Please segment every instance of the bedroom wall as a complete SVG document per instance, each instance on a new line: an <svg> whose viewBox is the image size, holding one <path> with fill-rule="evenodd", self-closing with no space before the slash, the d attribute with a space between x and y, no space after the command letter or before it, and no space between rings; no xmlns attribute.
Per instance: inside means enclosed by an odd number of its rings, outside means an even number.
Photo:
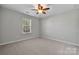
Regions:
<svg viewBox="0 0 79 59"><path fill-rule="evenodd" d="M78 25L79 21L79 11L78 13L79 10L73 10L60 14L56 15L43 19L41 19L41 29L42 27L41 32L41 36L44 38L52 39L56 40L70 43L79 44L79 39L78 41L79 37L78 39L79 35L79 28L78 30L79 26L78 27L79 23Z"/></svg>
<svg viewBox="0 0 79 59"><path fill-rule="evenodd" d="M39 37L39 20L38 19L31 16L26 15L12 10L6 9L8 8L2 8L1 6L0 11L0 44L2 44L14 41L21 40L26 38L26 39L30 38ZM32 21L32 33L23 34L21 28L22 30L21 23L23 22L21 22L24 16L25 17L28 19L31 19Z"/></svg>
<svg viewBox="0 0 79 59"><path fill-rule="evenodd" d="M49 17L42 19L40 19L30 16L14 11L10 10L6 8L0 8L0 44L4 44L5 43L14 41L21 40L26 38L27 39L33 37L31 38L35 37L42 37L46 38L59 40L64 41L70 42L73 43L79 44L79 39L78 41L79 37L79 27L78 25L79 19L78 15L79 17L79 12L78 8L77 10L74 10L60 14ZM31 19L32 21L32 33L22 34L21 27L21 22L24 16L25 17L28 19ZM40 33L40 36L39 35Z"/></svg>
<svg viewBox="0 0 79 59"><path fill-rule="evenodd" d="M78 15L77 22L77 42L79 45L79 10L77 10L77 15L78 13L77 17Z"/></svg>
<svg viewBox="0 0 79 59"><path fill-rule="evenodd" d="M1 8L0 10L0 44L1 42Z"/></svg>

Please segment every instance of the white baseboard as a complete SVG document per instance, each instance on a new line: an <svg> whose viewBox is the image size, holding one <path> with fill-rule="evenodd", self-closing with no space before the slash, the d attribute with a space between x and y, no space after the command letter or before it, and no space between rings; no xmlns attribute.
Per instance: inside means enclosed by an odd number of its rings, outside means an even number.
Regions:
<svg viewBox="0 0 79 59"><path fill-rule="evenodd" d="M72 45L79 46L79 44L78 44L71 42L66 41L55 38L47 35L42 36L40 37L43 38L53 40L61 42ZM39 35L35 35L37 36L33 36L26 38L21 39L14 41L7 42L5 43L1 43L0 45L13 44L11 43L20 42L21 41L30 39L35 38L39 38Z"/></svg>
<svg viewBox="0 0 79 59"><path fill-rule="evenodd" d="M71 42L70 42L63 40L58 39L60 38L55 38L47 35L43 35L45 36L42 36L42 38L53 40L57 41L68 44L76 46L79 46L79 44Z"/></svg>
<svg viewBox="0 0 79 59"><path fill-rule="evenodd" d="M36 38L38 38L40 36L38 35L34 36L30 36L30 37L17 40L8 42L2 43L0 45L2 46L3 45L10 44L18 42L25 40Z"/></svg>

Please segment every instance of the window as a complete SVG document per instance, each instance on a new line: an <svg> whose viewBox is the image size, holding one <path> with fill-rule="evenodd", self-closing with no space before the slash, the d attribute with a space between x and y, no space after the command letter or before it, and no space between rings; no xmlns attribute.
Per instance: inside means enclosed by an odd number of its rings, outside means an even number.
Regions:
<svg viewBox="0 0 79 59"><path fill-rule="evenodd" d="M31 33L31 20L29 19L24 18L23 20L22 27L22 31L24 34L29 33Z"/></svg>

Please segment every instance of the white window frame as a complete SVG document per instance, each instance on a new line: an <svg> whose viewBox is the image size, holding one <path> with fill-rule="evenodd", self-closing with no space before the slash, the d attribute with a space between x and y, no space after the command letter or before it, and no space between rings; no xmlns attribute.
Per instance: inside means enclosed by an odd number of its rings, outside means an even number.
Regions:
<svg viewBox="0 0 79 59"><path fill-rule="evenodd" d="M30 25L23 24L23 22L22 23L22 33L25 34L33 32L32 31L32 27L31 29L32 25L31 22L32 24L32 20L30 19L24 18L23 21L29 21L28 20L30 21ZM30 31L28 32L24 32L24 27L26 26L30 27ZM26 28L25 27L25 29L26 29Z"/></svg>

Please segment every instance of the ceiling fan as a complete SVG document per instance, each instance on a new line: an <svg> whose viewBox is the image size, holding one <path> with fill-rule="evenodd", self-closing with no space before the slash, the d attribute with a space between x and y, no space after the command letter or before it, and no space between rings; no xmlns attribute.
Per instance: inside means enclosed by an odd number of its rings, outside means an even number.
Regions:
<svg viewBox="0 0 79 59"><path fill-rule="evenodd" d="M45 14L47 13L45 12L51 8L45 8L43 5L39 4L38 3L37 8L31 10L35 10L36 12L36 14L42 13Z"/></svg>

